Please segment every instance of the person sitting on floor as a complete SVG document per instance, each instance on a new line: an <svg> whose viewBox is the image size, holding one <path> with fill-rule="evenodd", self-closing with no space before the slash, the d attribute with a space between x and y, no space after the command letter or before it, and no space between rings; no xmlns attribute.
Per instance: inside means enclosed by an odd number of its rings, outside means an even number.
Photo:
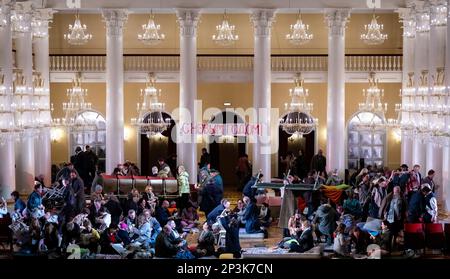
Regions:
<svg viewBox="0 0 450 279"><path fill-rule="evenodd" d="M258 217L259 217L259 211L256 205L256 201L255 199L251 200L250 198L246 197L243 198L244 202L246 205L245 211L244 213L243 220L245 220L245 229L247 234L261 233L262 231Z"/></svg>
<svg viewBox="0 0 450 279"><path fill-rule="evenodd" d="M0 218L2 218L8 214L7 205L7 204L6 200L2 197L1 196L0 203Z"/></svg>
<svg viewBox="0 0 450 279"><path fill-rule="evenodd" d="M158 257L167 258L171 258L173 257L180 251L183 244L182 242L178 243L173 242L171 238L172 231L172 227L169 225L165 225L163 228L162 232L160 233L156 239L155 248L155 256Z"/></svg>
<svg viewBox="0 0 450 279"><path fill-rule="evenodd" d="M218 217L222 214L224 210L229 209L230 205L230 202L226 199L222 199L220 204L211 211L207 216L207 220L208 224L212 225L213 224L217 221L217 217Z"/></svg>
<svg viewBox="0 0 450 279"><path fill-rule="evenodd" d="M168 221L170 216L171 216L169 210L168 212L169 202L166 200L164 200L161 204L161 206L156 207L155 216L161 226L165 226L166 225Z"/></svg>
<svg viewBox="0 0 450 279"><path fill-rule="evenodd" d="M124 244L118 235L118 227L116 224L112 224L106 229L105 229L100 238L100 242L101 252L103 254L114 254L116 253L114 249L112 248L112 244Z"/></svg>
<svg viewBox="0 0 450 279"><path fill-rule="evenodd" d="M180 247L185 247L187 246L187 242L185 238L186 238L187 234L188 233L184 232L180 235L176 228L176 224L174 220L169 220L167 224L172 228L172 231L170 235L171 241L175 243L182 243L184 244Z"/></svg>
<svg viewBox="0 0 450 279"><path fill-rule="evenodd" d="M335 236L333 245L333 249L335 253L339 256L347 256L348 254L348 242L345 236L345 231L346 227L344 223L340 223L342 224L339 224L335 232Z"/></svg>
<svg viewBox="0 0 450 279"><path fill-rule="evenodd" d="M359 227L355 226L351 232L351 237L350 241L354 248L354 251L351 251L357 254L361 254L361 255L366 253L368 244L369 244L369 236L366 232L361 230Z"/></svg>
<svg viewBox="0 0 450 279"><path fill-rule="evenodd" d="M381 224L381 233L375 236L371 234L370 238L373 242L379 246L380 248L381 255L389 255L391 252L391 241L392 243L391 233L389 229L389 223L387 220L383 220Z"/></svg>
<svg viewBox="0 0 450 279"><path fill-rule="evenodd" d="M268 204L266 203L262 203L262 205L260 209L259 217L259 221L262 227L267 228L269 227L272 222L271 212Z"/></svg>
<svg viewBox="0 0 450 279"><path fill-rule="evenodd" d="M152 230L151 226L146 217L144 214L142 214L138 216L138 227L134 229L134 235L138 236L135 240L136 243L140 243L143 248L145 249L149 249L151 245L150 243L151 241Z"/></svg>
<svg viewBox="0 0 450 279"><path fill-rule="evenodd" d="M210 256L214 254L215 250L215 238L211 230L210 226L207 222L203 222L203 229L199 236L197 241L198 243L193 252L196 257L201 257Z"/></svg>
<svg viewBox="0 0 450 279"><path fill-rule="evenodd" d="M83 228L80 235L80 239L79 246L82 248L87 248L93 253L97 253L98 243L100 239L100 235L98 231L92 227L92 225L89 219L85 219L83 223Z"/></svg>
<svg viewBox="0 0 450 279"><path fill-rule="evenodd" d="M187 207L183 209L181 216L181 225L182 229L187 229L189 230L194 228L197 227L198 223L199 217L196 210L192 204L193 203L188 202Z"/></svg>
<svg viewBox="0 0 450 279"><path fill-rule="evenodd" d="M290 245L290 252L297 252L302 253L307 251L313 248L314 247L314 243L311 226L310 222L308 220L304 220L302 221L301 222L301 233L300 235L297 239L296 237L297 243L293 241Z"/></svg>

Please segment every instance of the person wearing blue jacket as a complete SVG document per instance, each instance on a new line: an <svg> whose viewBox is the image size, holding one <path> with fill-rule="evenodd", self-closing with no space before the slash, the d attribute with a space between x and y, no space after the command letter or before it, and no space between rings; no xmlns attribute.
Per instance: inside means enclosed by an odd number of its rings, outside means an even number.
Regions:
<svg viewBox="0 0 450 279"><path fill-rule="evenodd" d="M264 232L261 229L259 219L259 210L256 204L256 200L255 199L251 199L245 196L243 200L246 205L244 212L243 219L244 221L245 219L245 227L246 233L251 234Z"/></svg>

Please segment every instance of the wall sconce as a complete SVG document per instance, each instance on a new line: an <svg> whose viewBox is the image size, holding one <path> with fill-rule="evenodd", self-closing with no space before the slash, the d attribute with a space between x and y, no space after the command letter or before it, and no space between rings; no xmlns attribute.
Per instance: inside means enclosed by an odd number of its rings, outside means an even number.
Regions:
<svg viewBox="0 0 450 279"><path fill-rule="evenodd" d="M50 132L50 136L52 143L56 143L60 141L62 138L64 134L64 131L62 129L58 128L52 128Z"/></svg>

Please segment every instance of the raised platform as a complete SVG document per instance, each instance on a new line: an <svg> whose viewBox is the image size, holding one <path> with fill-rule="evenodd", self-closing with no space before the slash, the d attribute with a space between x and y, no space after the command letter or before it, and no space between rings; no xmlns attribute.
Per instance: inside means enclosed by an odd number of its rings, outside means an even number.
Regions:
<svg viewBox="0 0 450 279"><path fill-rule="evenodd" d="M263 240L264 238L264 233L259 233L247 234L245 230L245 228L240 228L239 233L239 237L241 240L244 239L256 239Z"/></svg>

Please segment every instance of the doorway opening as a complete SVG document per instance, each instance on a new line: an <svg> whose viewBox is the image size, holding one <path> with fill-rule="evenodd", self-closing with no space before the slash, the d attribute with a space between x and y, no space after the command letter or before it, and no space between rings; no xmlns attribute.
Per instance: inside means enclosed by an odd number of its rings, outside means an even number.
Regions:
<svg viewBox="0 0 450 279"><path fill-rule="evenodd" d="M288 152L292 152L295 157L299 156L299 152L301 149L304 158L304 162L306 166L306 170L309 171L312 157L314 156L316 140L316 131L315 129L309 133L300 135L298 134L290 134L283 130L281 126L279 126L279 142L278 157L277 157L279 161L278 166L278 178L283 178L286 171L286 164L282 163L280 159L281 155L284 159ZM286 122L287 115L285 115L281 118Z"/></svg>
<svg viewBox="0 0 450 279"><path fill-rule="evenodd" d="M172 136L172 128L174 130L175 122L169 114L162 112L163 119L170 119L170 126L164 131L162 133L150 136L147 136L147 134L140 133L141 161L141 175L150 175L152 174L151 170L153 166L158 166L157 162L159 158L164 158L171 168L171 170L175 175L174 171L176 167L176 158L175 161L175 166L171 159L172 155L176 157L176 144ZM147 121L148 115L144 121Z"/></svg>
<svg viewBox="0 0 450 279"><path fill-rule="evenodd" d="M246 137L242 136L211 136L209 139L209 151L211 159L211 168L218 170L222 176L225 189L235 189L238 183L238 179L235 172L235 168L239 157L246 154ZM230 124L244 123L244 120L234 112L224 111L211 118L210 123L219 124Z"/></svg>

